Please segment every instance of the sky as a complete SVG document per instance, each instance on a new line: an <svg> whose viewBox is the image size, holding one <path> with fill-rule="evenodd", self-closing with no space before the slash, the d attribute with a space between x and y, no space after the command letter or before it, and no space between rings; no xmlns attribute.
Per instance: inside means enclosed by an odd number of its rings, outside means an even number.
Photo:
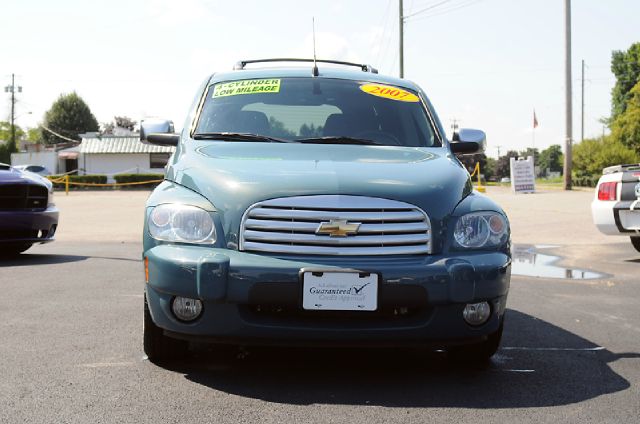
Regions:
<svg viewBox="0 0 640 424"><path fill-rule="evenodd" d="M312 18L316 26L316 49L318 58L355 61L370 64L385 74L398 76L398 0L224 0L93 0L8 0L3 6L3 21L0 27L0 85L10 85L12 73L21 89L16 107L17 125L32 128L42 122L44 114L61 94L75 91L85 100L100 123L112 121L114 116L127 116L137 121L150 115L174 120L180 129L198 86L210 73L230 70L237 60L273 57L312 57ZM487 154L494 157L509 150L522 150L534 146L543 149L553 144L564 144L564 0L404 0L405 32L405 77L424 88L449 134L454 119L461 128L479 128L487 132ZM585 60L585 137L601 137L604 128L599 119L610 114L610 92L616 80L610 71L611 51L628 49L632 43L640 41L640 0L572 0L572 30L573 132L575 142L581 138L581 60ZM8 120L10 112L9 94L1 91L0 120ZM532 132L534 108L539 126Z"/></svg>

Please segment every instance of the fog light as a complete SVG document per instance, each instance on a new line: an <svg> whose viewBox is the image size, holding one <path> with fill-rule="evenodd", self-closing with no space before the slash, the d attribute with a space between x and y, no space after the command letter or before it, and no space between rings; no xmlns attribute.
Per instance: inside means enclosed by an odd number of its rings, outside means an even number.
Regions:
<svg viewBox="0 0 640 424"><path fill-rule="evenodd" d="M196 319L201 314L202 310L202 303L199 299L195 299L180 297L175 297L172 303L172 310L175 315L179 320L184 321L191 321Z"/></svg>
<svg viewBox="0 0 640 424"><path fill-rule="evenodd" d="M471 325L477 326L482 324L486 322L490 316L491 310L490 305L486 302L480 302L482 303L470 304L466 305L463 311L463 317L466 322Z"/></svg>

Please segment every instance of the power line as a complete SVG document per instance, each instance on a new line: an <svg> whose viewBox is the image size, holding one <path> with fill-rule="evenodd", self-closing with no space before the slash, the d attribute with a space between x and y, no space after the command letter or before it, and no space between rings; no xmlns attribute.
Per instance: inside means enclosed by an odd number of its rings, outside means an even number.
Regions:
<svg viewBox="0 0 640 424"><path fill-rule="evenodd" d="M441 15L447 14L458 10L463 9L483 1L484 0L470 0L465 3L462 3L458 5L453 5L448 8L444 8L441 10L435 10L433 13L418 17L415 21L418 21Z"/></svg>
<svg viewBox="0 0 640 424"><path fill-rule="evenodd" d="M378 50L376 60L374 66L378 66L381 64L382 56L382 44L385 41L386 37L385 37L389 20L390 20L390 16L389 12L392 0L388 0L384 15L382 19L380 25L383 27L380 40L380 47Z"/></svg>
<svg viewBox="0 0 640 424"><path fill-rule="evenodd" d="M448 3L453 0L442 0L437 3L433 4L418 11L417 12L408 14L403 17L404 19L408 19L414 16L416 16L425 12L433 9L444 4Z"/></svg>
<svg viewBox="0 0 640 424"><path fill-rule="evenodd" d="M393 22L392 22L389 28L389 21L392 21L391 15L390 13L385 22L385 25L383 29L380 48L378 52L378 59L376 63L381 67L385 60L387 56L390 43L391 36L389 35L387 31L393 31Z"/></svg>

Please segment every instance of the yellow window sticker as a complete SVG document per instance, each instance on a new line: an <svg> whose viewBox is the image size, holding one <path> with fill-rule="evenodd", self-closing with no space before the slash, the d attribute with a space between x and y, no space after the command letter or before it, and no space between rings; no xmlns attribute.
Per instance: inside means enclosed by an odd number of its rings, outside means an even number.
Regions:
<svg viewBox="0 0 640 424"><path fill-rule="evenodd" d="M213 98L220 97L248 94L279 93L281 79L257 79L255 80L245 80L235 81L219 84L214 87Z"/></svg>
<svg viewBox="0 0 640 424"><path fill-rule="evenodd" d="M360 86L360 89L364 92L376 96L390 99L398 101L411 102L418 102L419 100L418 96L410 92L397 87L390 86L378 84L365 84Z"/></svg>

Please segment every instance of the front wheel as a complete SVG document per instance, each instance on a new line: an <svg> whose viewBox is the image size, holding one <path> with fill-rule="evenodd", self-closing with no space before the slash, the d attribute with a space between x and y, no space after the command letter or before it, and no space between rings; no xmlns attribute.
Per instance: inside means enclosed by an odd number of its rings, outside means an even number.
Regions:
<svg viewBox="0 0 640 424"><path fill-rule="evenodd" d="M640 252L640 237L630 237L633 247L639 252Z"/></svg>
<svg viewBox="0 0 640 424"><path fill-rule="evenodd" d="M173 359L179 359L185 356L188 352L188 342L171 338L164 335L163 330L153 322L145 294L144 303L144 312L143 343L144 351L150 361L155 363Z"/></svg>
<svg viewBox="0 0 640 424"><path fill-rule="evenodd" d="M469 345L457 346L448 350L449 359L450 358L457 362L476 364L486 364L489 360L497 351L500 345L503 332L504 320L500 325L497 331L489 335L487 339L483 342Z"/></svg>

